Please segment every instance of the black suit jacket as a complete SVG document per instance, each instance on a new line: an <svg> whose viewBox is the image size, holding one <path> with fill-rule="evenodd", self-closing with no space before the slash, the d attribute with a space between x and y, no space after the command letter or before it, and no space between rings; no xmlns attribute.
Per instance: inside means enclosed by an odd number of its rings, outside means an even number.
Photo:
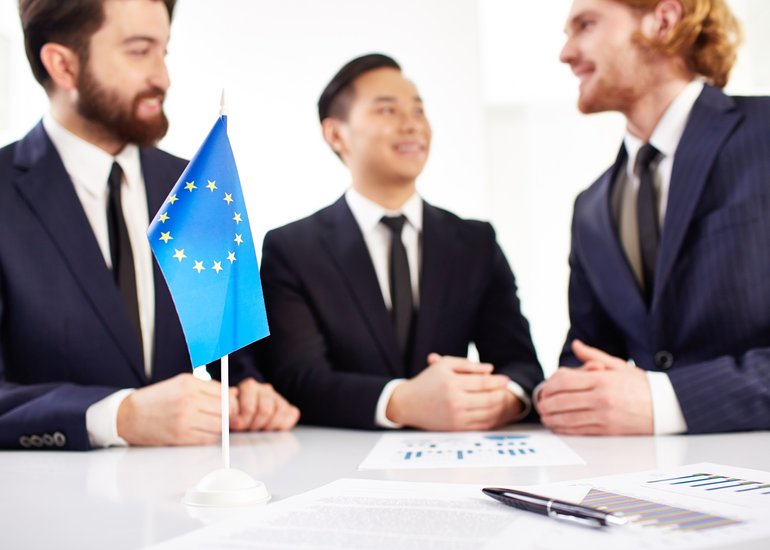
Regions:
<svg viewBox="0 0 770 550"><path fill-rule="evenodd" d="M141 348L133 330L114 281L62 161L40 123L25 138L0 150L0 448L16 448L27 445L86 450L89 446L84 414L88 407L118 389L140 387L191 370L190 359L175 309L162 274L154 263L155 299L155 328L152 379L145 375ZM139 152L151 219L186 166L186 162L152 147Z"/></svg>
<svg viewBox="0 0 770 550"><path fill-rule="evenodd" d="M429 352L466 357L469 342L475 342L482 361L494 363L497 372L507 374L529 393L543 377L530 337L528 324L520 311L514 277L488 223L465 220L425 203L421 249L420 307L416 319L413 356L406 363L400 359L395 334L363 236L344 198L305 219L267 233L264 243L261 273L271 335L261 345L264 360L259 367L283 395L300 408L304 422L336 426L375 428L375 406L386 382L399 377L412 377L425 368Z"/></svg>
<svg viewBox="0 0 770 550"><path fill-rule="evenodd" d="M619 357L632 358L640 368L668 373L690 433L770 428L770 97L730 97L707 85L694 105L675 155L666 213L660 241L651 309L647 309L622 247L612 218L611 195L617 172L626 162L622 150L615 165L577 199L573 219L569 300L571 325L562 359L564 364L578 363L568 346L575 337Z"/></svg>

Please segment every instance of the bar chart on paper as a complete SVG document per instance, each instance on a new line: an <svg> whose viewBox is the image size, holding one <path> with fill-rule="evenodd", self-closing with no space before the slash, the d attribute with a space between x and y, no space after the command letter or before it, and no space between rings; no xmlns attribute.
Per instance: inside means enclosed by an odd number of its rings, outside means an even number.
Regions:
<svg viewBox="0 0 770 550"><path fill-rule="evenodd" d="M668 543L685 546L690 543L695 546L724 545L768 533L770 526L767 521L770 509L770 487L770 473L708 463L702 463L662 470L610 477L595 481L581 503L628 517L631 528L642 536L665 537Z"/></svg>
<svg viewBox="0 0 770 550"><path fill-rule="evenodd" d="M628 518L631 524L642 527L663 529L675 531L701 531L738 524L743 522L718 515L709 514L676 506L671 506L649 500L641 499L595 489L591 489L589 493L580 503L586 506L601 509Z"/></svg>
<svg viewBox="0 0 770 550"><path fill-rule="evenodd" d="M409 434L384 434L358 469L408 469L530 466L569 464L583 464L582 459L555 435L544 433L534 433L471 432L459 434L433 433Z"/></svg>
<svg viewBox="0 0 770 550"><path fill-rule="evenodd" d="M603 548L645 550L734 547L746 541L770 540L770 500L763 494L770 479L770 472L709 463L700 463L655 470L622 474L536 486L528 486L525 490L603 510L628 518L628 526L607 530L588 530L565 525L554 526L546 537L541 534L528 540L520 537L518 541L524 548L528 543L544 548ZM768 548L760 542L750 548Z"/></svg>
<svg viewBox="0 0 770 550"><path fill-rule="evenodd" d="M770 476L760 479L754 479L741 472L712 469L696 470L673 476L663 476L658 479L652 479L646 482L648 486L668 492L691 496L746 506L770 508Z"/></svg>

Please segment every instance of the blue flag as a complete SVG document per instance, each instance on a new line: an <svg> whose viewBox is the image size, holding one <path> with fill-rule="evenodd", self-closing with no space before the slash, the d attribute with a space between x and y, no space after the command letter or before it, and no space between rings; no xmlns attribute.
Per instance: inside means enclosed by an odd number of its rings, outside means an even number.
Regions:
<svg viewBox="0 0 770 550"><path fill-rule="evenodd" d="M150 225L147 233L151 247L169 287L187 342L193 367L201 366L218 359L269 334L255 249L235 161L227 134L226 117L222 116L217 121L203 144L183 173Z"/></svg>

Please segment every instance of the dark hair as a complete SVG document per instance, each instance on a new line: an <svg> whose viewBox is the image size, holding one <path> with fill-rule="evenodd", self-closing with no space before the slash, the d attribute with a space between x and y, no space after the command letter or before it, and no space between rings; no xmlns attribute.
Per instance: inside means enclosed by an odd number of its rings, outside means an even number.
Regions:
<svg viewBox="0 0 770 550"><path fill-rule="evenodd" d="M50 77L40 58L40 51L46 43L55 42L72 49L83 63L88 59L90 38L104 23L104 0L19 0L19 11L24 37L26 54L35 79L46 88L50 85ZM171 19L176 0L162 0Z"/></svg>
<svg viewBox="0 0 770 550"><path fill-rule="evenodd" d="M400 71L401 67L395 60L385 54L373 53L358 57L350 61L339 70L324 89L318 101L318 111L320 122L329 117L345 120L347 116L353 90L352 85L353 81L364 73L381 68L393 68Z"/></svg>

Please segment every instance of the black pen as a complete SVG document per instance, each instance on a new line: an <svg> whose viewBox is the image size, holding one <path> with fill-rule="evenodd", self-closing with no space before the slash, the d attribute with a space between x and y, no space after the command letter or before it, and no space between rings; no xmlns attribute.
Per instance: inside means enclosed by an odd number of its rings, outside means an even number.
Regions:
<svg viewBox="0 0 770 550"><path fill-rule="evenodd" d="M591 527L614 526L621 526L627 523L627 518L617 516L601 510L512 489L500 488L484 488L481 492L507 505L553 518L572 522Z"/></svg>

